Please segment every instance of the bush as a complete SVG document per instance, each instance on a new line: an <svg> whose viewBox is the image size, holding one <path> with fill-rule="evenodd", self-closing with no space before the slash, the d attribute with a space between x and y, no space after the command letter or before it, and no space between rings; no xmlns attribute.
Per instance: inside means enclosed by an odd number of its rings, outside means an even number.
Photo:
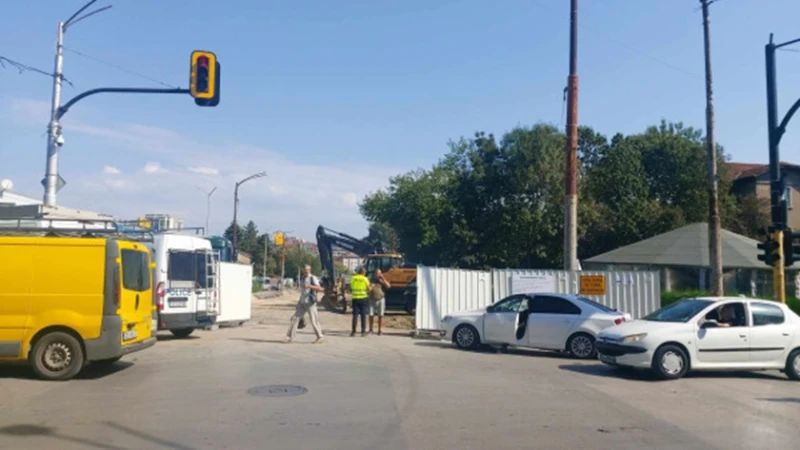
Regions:
<svg viewBox="0 0 800 450"><path fill-rule="evenodd" d="M661 296L661 307L667 306L675 302L687 298L709 296L713 295L709 292L700 290L686 290L684 291L677 291L663 292ZM787 297L786 302L787 305L791 310L800 315L800 299L793 297ZM738 293L730 292L732 293L726 293L726 296L738 296ZM761 298L764 300L768 300L773 301L773 298Z"/></svg>
<svg viewBox="0 0 800 450"><path fill-rule="evenodd" d="M260 292L264 290L262 282L253 279L252 284L251 292L256 293L256 292Z"/></svg>

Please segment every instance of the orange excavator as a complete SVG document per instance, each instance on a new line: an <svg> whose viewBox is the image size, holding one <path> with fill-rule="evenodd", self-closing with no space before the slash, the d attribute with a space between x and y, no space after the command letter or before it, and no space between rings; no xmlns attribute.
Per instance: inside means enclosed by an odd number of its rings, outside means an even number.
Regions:
<svg viewBox="0 0 800 450"><path fill-rule="evenodd" d="M322 280L325 288L324 303L329 309L344 313L347 309L346 285L342 275L336 273L334 264L333 251L335 246L363 258L362 265L366 267L368 278L372 277L378 268L392 287L385 291L386 295L386 310L404 310L410 313L415 312L416 302L416 295L410 295L411 289L416 278L416 265L406 262L401 254L384 251L381 245L374 245L346 234L328 229L320 225L317 230L316 236L322 267L325 273Z"/></svg>

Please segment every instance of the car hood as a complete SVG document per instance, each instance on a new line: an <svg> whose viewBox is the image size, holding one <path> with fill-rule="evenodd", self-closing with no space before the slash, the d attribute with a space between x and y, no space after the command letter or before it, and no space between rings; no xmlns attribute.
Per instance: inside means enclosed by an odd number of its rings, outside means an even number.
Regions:
<svg viewBox="0 0 800 450"><path fill-rule="evenodd" d="M606 338L614 340L627 336L644 333L652 334L658 332L681 328L687 324L683 323L665 322L660 322L640 320L633 320L635 321L626 322L620 325L612 327L602 331L599 336L601 339Z"/></svg>

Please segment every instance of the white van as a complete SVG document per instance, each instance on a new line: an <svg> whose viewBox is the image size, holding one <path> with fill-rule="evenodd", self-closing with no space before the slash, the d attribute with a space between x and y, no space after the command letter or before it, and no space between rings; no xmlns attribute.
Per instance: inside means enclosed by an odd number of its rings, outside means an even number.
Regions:
<svg viewBox="0 0 800 450"><path fill-rule="evenodd" d="M196 329L215 323L219 310L219 298L217 276L219 272L219 260L218 253L212 249L210 241L202 237L171 232L155 233L150 248L155 265L154 282L155 287L154 292L157 313L154 317L157 330L169 330L175 337L182 338L188 337Z"/></svg>

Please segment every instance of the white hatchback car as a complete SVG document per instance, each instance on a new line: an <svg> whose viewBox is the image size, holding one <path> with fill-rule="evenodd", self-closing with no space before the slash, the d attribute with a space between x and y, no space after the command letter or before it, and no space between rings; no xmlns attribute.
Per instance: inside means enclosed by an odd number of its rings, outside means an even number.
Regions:
<svg viewBox="0 0 800 450"><path fill-rule="evenodd" d="M800 380L800 317L785 305L776 302L738 297L703 297L682 300L660 309L643 318L601 332L596 344L601 362L615 366L651 369L662 379L678 379L691 370L783 370L792 380Z"/></svg>
<svg viewBox="0 0 800 450"><path fill-rule="evenodd" d="M452 340L460 349L474 349L482 344L515 346L567 351L574 357L582 359L596 358L595 340L599 332L608 327L621 324L630 319L630 315L624 314L584 297L566 294L535 293L513 295L485 308L448 315L441 321L444 332L443 339Z"/></svg>

